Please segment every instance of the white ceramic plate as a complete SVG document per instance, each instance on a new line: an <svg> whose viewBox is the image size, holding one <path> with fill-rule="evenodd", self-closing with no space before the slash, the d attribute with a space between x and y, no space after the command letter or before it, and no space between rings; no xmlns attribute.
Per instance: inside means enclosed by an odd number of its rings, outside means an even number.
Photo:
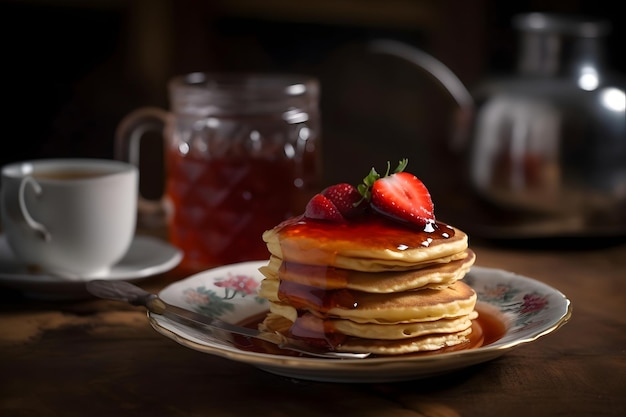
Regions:
<svg viewBox="0 0 626 417"><path fill-rule="evenodd" d="M418 356L381 357L361 359L325 359L261 353L239 349L236 345L213 340L210 336L188 327L170 321L158 315L149 314L150 323L156 331L189 348L252 365L269 372L283 376L311 380L337 382L386 382L422 378L444 373L493 359L522 344L531 342L542 336L552 332L567 322L571 314L571 303L561 292L539 281L502 270L474 266L464 280L476 290L481 308L495 310L507 329L502 337L493 343L478 348L447 353ZM257 296L257 289L263 277L257 269L267 261L256 261L235 264L208 270L172 284L161 291L159 295L166 302L201 313L218 317L232 323L238 323L265 312L268 308L266 302Z"/></svg>
<svg viewBox="0 0 626 417"><path fill-rule="evenodd" d="M28 297L42 299L70 299L90 296L85 289L84 281L67 279L43 273L35 273L14 257L5 235L0 235L0 286L4 286L19 290ZM183 255L181 251L160 239L137 235L133 240L126 255L115 265L111 269L108 274L100 279L135 281L170 270L180 263Z"/></svg>

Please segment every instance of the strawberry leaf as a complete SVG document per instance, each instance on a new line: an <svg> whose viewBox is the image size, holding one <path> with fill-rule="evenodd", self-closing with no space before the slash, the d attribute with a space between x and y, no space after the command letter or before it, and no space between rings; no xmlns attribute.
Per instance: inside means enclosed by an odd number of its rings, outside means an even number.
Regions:
<svg viewBox="0 0 626 417"><path fill-rule="evenodd" d="M403 172L408 164L408 158L403 158L405 159L400 160L398 165L394 171L394 173L396 173Z"/></svg>

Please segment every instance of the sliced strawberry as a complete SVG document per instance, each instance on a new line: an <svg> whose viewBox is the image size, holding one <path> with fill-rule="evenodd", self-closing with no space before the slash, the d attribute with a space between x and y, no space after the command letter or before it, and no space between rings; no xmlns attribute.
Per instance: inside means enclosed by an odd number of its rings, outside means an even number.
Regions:
<svg viewBox="0 0 626 417"><path fill-rule="evenodd" d="M337 222L343 222L345 220L341 213L332 201L322 194L316 194L309 201L306 206L304 216L310 218L314 219L327 220Z"/></svg>
<svg viewBox="0 0 626 417"><path fill-rule="evenodd" d="M380 213L396 219L405 221L422 226L435 221L434 212L434 208L429 191L422 182L415 175L405 172L394 172L396 173L378 179L372 184L371 191L371 206Z"/></svg>
<svg viewBox="0 0 626 417"><path fill-rule="evenodd" d="M321 194L328 198L336 207L343 216L347 218L351 218L356 216L362 212L365 207L363 202L363 198L356 187L348 183L339 183L328 187L321 192Z"/></svg>

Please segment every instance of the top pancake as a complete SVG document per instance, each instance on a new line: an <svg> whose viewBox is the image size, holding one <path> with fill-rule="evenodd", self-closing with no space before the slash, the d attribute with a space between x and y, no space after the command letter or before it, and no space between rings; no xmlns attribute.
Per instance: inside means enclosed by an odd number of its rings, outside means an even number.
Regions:
<svg viewBox="0 0 626 417"><path fill-rule="evenodd" d="M369 218L364 222L334 223L330 226L325 221L309 221L302 218L295 218L284 222L264 233L263 238L271 254L285 261L314 265L325 265L357 271L372 272L395 270L401 271L419 268L421 264L446 263L467 256L464 252L468 247L468 237L463 231L443 223L437 223L437 229L431 233L407 228L390 221Z"/></svg>

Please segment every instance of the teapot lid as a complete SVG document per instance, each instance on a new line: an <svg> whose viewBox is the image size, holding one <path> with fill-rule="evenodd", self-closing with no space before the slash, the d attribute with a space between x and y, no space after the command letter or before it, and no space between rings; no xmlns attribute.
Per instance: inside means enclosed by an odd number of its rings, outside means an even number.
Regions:
<svg viewBox="0 0 626 417"><path fill-rule="evenodd" d="M610 32L611 26L608 21L586 17L578 16L570 16L562 14L557 14L535 12L517 15L513 19L513 27L518 30L528 32L558 33L566 35L591 38L605 36Z"/></svg>

